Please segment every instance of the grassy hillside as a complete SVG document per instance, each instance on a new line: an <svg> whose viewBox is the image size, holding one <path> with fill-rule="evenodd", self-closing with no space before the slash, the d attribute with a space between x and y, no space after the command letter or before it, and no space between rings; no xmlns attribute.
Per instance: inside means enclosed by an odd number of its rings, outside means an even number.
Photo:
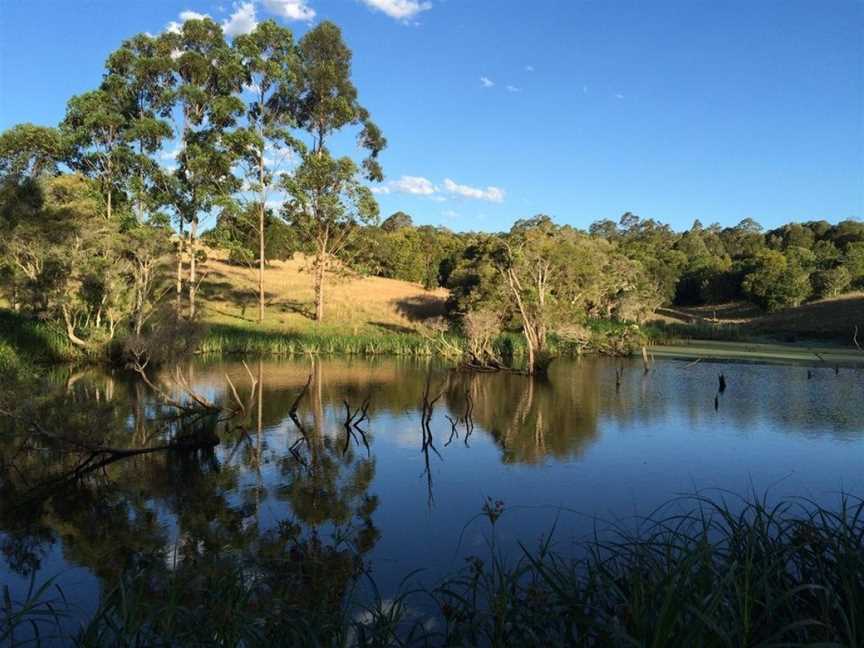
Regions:
<svg viewBox="0 0 864 648"><path fill-rule="evenodd" d="M839 297L816 301L772 313L764 313L749 303L734 303L693 307L679 307L658 309L657 320L671 332L694 338L723 339L744 339L764 337L785 341L796 341L800 339L823 340L853 346L854 327L858 327L858 342L864 348L864 292L852 292Z"/></svg>
<svg viewBox="0 0 864 648"><path fill-rule="evenodd" d="M443 289L428 291L418 284L383 278L330 274L325 289L325 321L319 325L313 321L314 308L312 278L309 272L303 271L308 262L299 255L292 260L271 262L265 272L266 316L263 330L307 332L312 330L325 334L373 335L383 333L413 333L423 328L426 319L443 315L447 291ZM210 323L257 329L257 271L248 267L228 264L223 253L217 250L208 250L208 259L203 269L206 274L199 291L205 320Z"/></svg>

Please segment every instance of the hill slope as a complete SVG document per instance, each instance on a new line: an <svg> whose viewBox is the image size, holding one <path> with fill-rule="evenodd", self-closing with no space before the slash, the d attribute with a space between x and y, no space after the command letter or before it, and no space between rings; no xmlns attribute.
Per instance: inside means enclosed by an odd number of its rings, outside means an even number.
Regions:
<svg viewBox="0 0 864 648"><path fill-rule="evenodd" d="M851 346L856 325L858 329L858 342L864 347L864 292L852 292L839 297L820 300L772 313L764 313L750 304L736 303L695 307L682 307L659 309L658 314L660 321L700 325L721 324L735 329L744 335L748 334L786 339L805 338L831 340Z"/></svg>
<svg viewBox="0 0 864 648"><path fill-rule="evenodd" d="M398 280L352 275L329 274L325 290L325 320L320 326L313 321L314 303L311 273L304 271L308 261L298 254L293 260L271 262L265 272L265 294L266 298L265 329L303 331L316 326L318 330L345 333L413 332L423 327L422 320L443 315L448 292L444 289L428 291L418 284ZM208 250L208 259L201 269L206 275L199 289L202 310L207 321L245 327L257 324L257 269L227 263L221 250Z"/></svg>

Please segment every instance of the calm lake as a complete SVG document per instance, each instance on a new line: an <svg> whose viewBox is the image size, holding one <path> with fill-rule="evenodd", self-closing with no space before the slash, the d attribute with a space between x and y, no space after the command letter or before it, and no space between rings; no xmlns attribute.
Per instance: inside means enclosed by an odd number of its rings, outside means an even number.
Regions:
<svg viewBox="0 0 864 648"><path fill-rule="evenodd" d="M840 491L864 495L864 370L793 366L659 359L646 374L639 360L588 358L555 362L545 382L517 375L458 373L438 364L392 360L332 359L247 362L198 361L179 370L193 390L216 403L235 406L228 376L245 408L230 422L211 417L195 424L211 426L221 442L211 451L147 453L113 462L73 482L61 479L74 465L67 454L17 446L0 435L0 581L20 597L34 573L38 582L52 576L84 616L95 607L101 589L124 569L143 560L209 560L226 551L250 552L276 531L290 527L299 535L350 544L368 564L372 578L385 597L396 591L405 575L422 568L412 579L427 586L464 565L466 556L488 554L489 522L479 514L487 497L502 502L505 510L495 533L502 550L517 555L519 541L532 546L555 527L555 544L560 551L610 522L629 524L678 495L719 491L805 497L829 506L837 504ZM47 400L42 424L78 426L88 412L114 447L133 448L152 443L159 429L175 424L147 386L126 375L60 373L54 378L66 405ZM366 418L346 432L346 403L356 422L368 402ZM424 393L433 404L426 434L423 424ZM36 493L24 506L9 498ZM720 373L728 386L718 394ZM311 374L309 389L297 400Z"/></svg>

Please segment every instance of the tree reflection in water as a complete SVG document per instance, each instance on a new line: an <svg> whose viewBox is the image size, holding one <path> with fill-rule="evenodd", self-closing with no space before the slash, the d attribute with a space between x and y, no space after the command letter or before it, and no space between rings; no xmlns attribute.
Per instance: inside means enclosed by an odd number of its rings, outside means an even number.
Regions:
<svg viewBox="0 0 864 648"><path fill-rule="evenodd" d="M82 375L61 385L45 386L46 394L32 399L3 398L0 434L0 540L6 569L23 577L37 572L52 546L58 545L65 561L97 575L105 594L130 573L142 575L135 580L138 598L157 601L180 595L186 606L204 602L212 585L226 574L243 573L256 581L249 605L260 605L264 599L329 614L339 610L350 588L366 567L364 558L380 537L372 519L379 500L368 492L376 471L374 457L338 440L326 417L320 362L313 363L311 384L297 410L289 413L290 399L269 395L266 374L260 361L247 387L224 389L215 399L222 412L231 409L235 415L227 418L215 412L187 412L163 405L138 379ZM269 446L268 420L291 420L290 413L303 425L296 430L306 442L287 455ZM288 503L287 515L264 521L261 510L279 501ZM197 439L215 437L218 444L179 445L171 440L194 433ZM136 450L103 462L101 448ZM270 465L276 465L282 478L268 481L262 473ZM196 382L189 367L190 382L205 390L207 385ZM99 449L97 461L86 459Z"/></svg>
<svg viewBox="0 0 864 648"><path fill-rule="evenodd" d="M66 371L20 393L0 393L0 462L0 575L51 577L44 564L78 566L95 576L105 594L126 574L145 574L136 584L154 602L181 588L185 600L212 605L207 594L226 573L254 579L249 606L275 600L326 616L341 606L369 568L384 527L397 536L408 519L417 524L417 510L444 527L464 524L466 519L452 520L451 504L424 511L463 489L506 489L500 464L554 465L571 462L600 440L600 421L609 420L629 433L670 421L682 428L703 422L746 430L757 424L789 434L803 433L845 441L860 438L860 407L854 375L828 378L793 368L771 368L778 385L764 383L765 370L743 366L723 368L730 380L720 422L706 396L715 392L718 371L710 366L664 363L645 375L638 362L592 360L552 365L548 381L505 373L460 373L430 362L349 358L255 363L196 361L163 374L150 377L175 400L177 383L188 383L213 410L171 408L135 376ZM653 451L650 442L630 450L626 438L607 457ZM586 462L602 481L603 464ZM561 491L560 479L548 489ZM817 411L821 427L812 427Z"/></svg>

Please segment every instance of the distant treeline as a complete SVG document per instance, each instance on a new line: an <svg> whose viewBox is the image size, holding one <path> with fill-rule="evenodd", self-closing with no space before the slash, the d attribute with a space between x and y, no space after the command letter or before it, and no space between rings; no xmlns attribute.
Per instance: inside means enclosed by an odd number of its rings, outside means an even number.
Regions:
<svg viewBox="0 0 864 648"><path fill-rule="evenodd" d="M787 224L768 231L749 218L729 228L715 224L705 227L697 219L689 230L677 233L669 226L652 219L643 219L626 212L617 223L611 220L594 221L587 233L611 242L629 259L639 262L644 273L657 287L663 304L698 305L746 299L769 311L815 299L833 297L847 291L864 289L864 223L850 219L834 224L823 220ZM474 232L453 232L445 227L415 226L409 215L399 210L378 225L362 227L354 238L344 260L360 273L421 283L427 288L458 288L453 273L468 249L492 235ZM244 251L240 251L244 228L235 220L223 219L207 236L213 242L232 240L235 259L255 257L252 235L247 235ZM298 249L288 230L275 221L270 258L287 259Z"/></svg>

